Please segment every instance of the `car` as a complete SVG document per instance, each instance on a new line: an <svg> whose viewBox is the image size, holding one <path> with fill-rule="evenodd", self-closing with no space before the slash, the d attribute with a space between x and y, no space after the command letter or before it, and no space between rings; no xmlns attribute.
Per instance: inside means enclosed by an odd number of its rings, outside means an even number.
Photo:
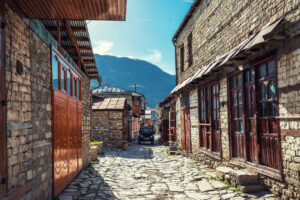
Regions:
<svg viewBox="0 0 300 200"><path fill-rule="evenodd" d="M138 139L138 144L141 144L141 142L148 141L150 141L153 146L154 142L154 137L155 131L153 127L152 126L148 126L142 125L140 128Z"/></svg>

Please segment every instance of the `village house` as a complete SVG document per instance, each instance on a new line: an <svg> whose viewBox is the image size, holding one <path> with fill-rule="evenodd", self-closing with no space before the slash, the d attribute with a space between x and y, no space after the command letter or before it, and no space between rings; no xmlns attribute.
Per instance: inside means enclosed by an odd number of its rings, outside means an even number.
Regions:
<svg viewBox="0 0 300 200"><path fill-rule="evenodd" d="M134 91L131 91L123 89L113 86L104 86L97 88L93 89L92 93L93 97L93 102L98 102L99 100L101 101L105 98L119 98L123 97L126 98L126 101L130 108L128 115L129 130L128 141L132 141L136 139L139 132L140 124L141 122L140 117L145 114L146 100L144 96L144 95ZM98 134L97 131L92 131L92 135L94 134ZM96 122L92 124L96 125ZM94 129L94 127L91 128Z"/></svg>
<svg viewBox="0 0 300 200"><path fill-rule="evenodd" d="M125 97L121 97L117 98L108 98L100 99L92 104L92 120L91 141L99 141L103 142L103 146L110 147L121 148L126 149L129 138L129 112L132 108L128 105Z"/></svg>
<svg viewBox="0 0 300 200"><path fill-rule="evenodd" d="M46 0L42 1L28 0L16 0L10 1L0 0L0 18L1 22L0 33L0 165L0 199L50 199L59 194L78 173L83 168L87 166L90 160L89 148L91 129L91 117L92 95L90 89L90 80L100 80L95 61L85 20L116 20L121 21L125 20L126 8L126 0L93 1L93 5L86 1Z"/></svg>
<svg viewBox="0 0 300 200"><path fill-rule="evenodd" d="M176 55L176 86L170 94L160 105L162 114L163 124L166 128L176 126L176 145L181 149L183 154L190 156L212 167L225 166L247 169L260 178L258 184L265 185L275 194L284 199L300 199L300 70L300 6L299 1L287 0L274 1L264 0L229 1L211 0L195 0L187 14L173 37ZM169 128L169 134L174 135ZM259 189L258 186L251 189ZM172 121L172 126L168 120Z"/></svg>

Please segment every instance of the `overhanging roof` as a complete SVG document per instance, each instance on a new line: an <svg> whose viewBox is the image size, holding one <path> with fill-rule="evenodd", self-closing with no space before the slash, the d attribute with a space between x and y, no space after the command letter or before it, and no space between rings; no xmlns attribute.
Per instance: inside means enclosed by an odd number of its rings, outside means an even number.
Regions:
<svg viewBox="0 0 300 200"><path fill-rule="evenodd" d="M246 52L251 52L251 50L264 43L267 42L274 40L281 40L282 38L283 37L279 37L275 34L271 34L275 32L275 30L278 26L283 20L284 17L282 17L271 23L266 24L260 31L246 39L228 52L220 56L218 56L211 62L207 65L203 66L199 69L191 76L186 79L181 83L176 86L170 93L169 96L175 93L184 88L189 84L193 82L196 82L204 78L209 75L212 71L217 70L221 68L225 65L231 64L229 63L234 60L239 60L241 55L242 54Z"/></svg>
<svg viewBox="0 0 300 200"><path fill-rule="evenodd" d="M109 20L124 21L126 18L126 6L127 0L12 0L15 1L28 17L32 19L52 19L85 20Z"/></svg>
<svg viewBox="0 0 300 200"><path fill-rule="evenodd" d="M120 98L106 98L102 101L94 103L92 106L92 110L123 110L125 108L126 98L124 97Z"/></svg>
<svg viewBox="0 0 300 200"><path fill-rule="evenodd" d="M45 27L57 41L59 40L58 36L59 32L58 27L58 23L60 23L60 44L63 49L65 49L72 59L77 63L81 63L86 71L86 72L90 79L98 79L99 77L98 70L96 65L94 56L87 27L86 21L82 20L60 20L60 22L57 20L41 20Z"/></svg>

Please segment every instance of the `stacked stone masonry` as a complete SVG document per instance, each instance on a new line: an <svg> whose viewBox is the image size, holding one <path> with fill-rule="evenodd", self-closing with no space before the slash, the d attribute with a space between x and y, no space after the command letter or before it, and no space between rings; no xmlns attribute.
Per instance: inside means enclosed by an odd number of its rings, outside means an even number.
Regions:
<svg viewBox="0 0 300 200"><path fill-rule="evenodd" d="M239 1L235 0L226 1L212 0L202 0L197 7L182 30L177 36L176 41L176 54L177 64L176 71L178 85L196 72L200 68L211 62L217 57L226 53L253 34L257 32L270 21L272 22L286 14L281 26L281 30L285 36L285 39L279 42L269 43L260 51L255 54L255 57L251 56L245 60L245 64L253 61L271 52L274 52L277 66L277 77L279 117L279 122L281 138L281 147L282 171L279 170L278 175L282 175L281 179L275 178L262 173L260 175L261 179L269 188L273 193L279 196L283 199L300 199L300 163L299 139L300 121L299 117L300 111L300 47L299 26L300 14L299 1L289 0L284 1L278 0L273 1L265 0L262 1L256 0ZM190 101L192 154L183 153L213 167L224 165L228 165L232 166L231 159L229 129L229 115L228 110L229 106L228 97L228 75L232 71L220 71L207 78L185 88L183 93L175 94L177 115L176 115L178 139L176 143L181 149L180 97L184 96L188 91ZM198 113L198 88L213 82L218 82L220 86L219 96L220 100L221 155L219 159L206 154L199 146L199 132L197 126L199 118ZM188 50L187 52L188 36L192 33L193 66L188 66ZM180 72L180 49L183 45L185 49L184 62L184 71ZM241 168L245 166L233 165L234 167ZM234 67L239 68L244 67L238 64Z"/></svg>
<svg viewBox="0 0 300 200"><path fill-rule="evenodd" d="M52 199L53 171L53 163L52 154L53 150L52 137L52 88L50 54L51 50L51 46L45 42L41 36L31 29L28 21L22 19L19 15L6 5L5 10L6 56L6 75L7 109L7 176L6 195L8 199L14 199L18 198L27 199ZM89 153L91 113L91 93L89 89L89 79L82 73L83 80L82 85L82 107L83 168L89 163ZM16 71L17 60L22 62L24 71L20 76ZM81 71L77 65L77 70Z"/></svg>

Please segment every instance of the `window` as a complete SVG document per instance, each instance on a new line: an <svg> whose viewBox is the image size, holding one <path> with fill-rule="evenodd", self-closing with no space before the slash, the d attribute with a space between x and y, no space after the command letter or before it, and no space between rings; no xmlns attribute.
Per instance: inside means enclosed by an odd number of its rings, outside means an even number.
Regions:
<svg viewBox="0 0 300 200"><path fill-rule="evenodd" d="M77 95L77 87L76 80L77 79L73 78L73 96L76 97Z"/></svg>
<svg viewBox="0 0 300 200"><path fill-rule="evenodd" d="M53 55L52 58L52 70L53 86L54 88L59 89L59 80L58 69L59 71L58 66L58 62L57 57Z"/></svg>
<svg viewBox="0 0 300 200"><path fill-rule="evenodd" d="M219 94L219 83L214 83L205 86L199 89L198 93L199 97L199 141L199 145L214 152L220 152L221 147L220 128L219 121L220 117Z"/></svg>
<svg viewBox="0 0 300 200"><path fill-rule="evenodd" d="M71 95L71 75L70 70L67 70L67 91L68 95L72 96Z"/></svg>
<svg viewBox="0 0 300 200"><path fill-rule="evenodd" d="M77 99L80 100L80 90L79 92L80 88L79 90L80 86L80 82L78 78L77 83Z"/></svg>
<svg viewBox="0 0 300 200"><path fill-rule="evenodd" d="M180 72L183 72L184 70L184 46L180 47Z"/></svg>
<svg viewBox="0 0 300 200"><path fill-rule="evenodd" d="M192 33L190 33L190 35L188 37L188 63L189 67L192 66L193 62L193 58L192 43Z"/></svg>
<svg viewBox="0 0 300 200"><path fill-rule="evenodd" d="M66 90L65 85L65 70L61 65L61 88L62 90Z"/></svg>

